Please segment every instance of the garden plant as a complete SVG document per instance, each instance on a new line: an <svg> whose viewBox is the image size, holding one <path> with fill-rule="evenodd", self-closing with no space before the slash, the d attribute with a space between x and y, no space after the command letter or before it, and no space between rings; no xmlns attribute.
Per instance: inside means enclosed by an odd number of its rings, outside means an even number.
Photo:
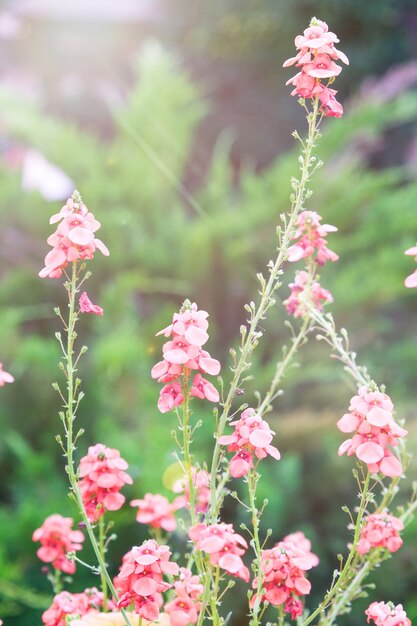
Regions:
<svg viewBox="0 0 417 626"><path fill-rule="evenodd" d="M50 248L39 277L64 281L68 309L54 308L62 326L55 334L63 355L59 364L61 378L52 384L63 406L59 412L61 431L56 438L62 452L75 511L74 519L53 511L32 535L55 595L41 619L46 626L140 625L151 623L176 626L212 624L226 625L231 616L222 610L222 601L233 594L236 583L247 597L247 623L253 626L267 623L330 626L350 611L352 602L369 594L368 575L402 547L401 533L412 520L417 504L414 491L407 495L407 504L398 511L394 502L411 458L405 444L406 430L385 387L375 381L350 348L347 330L339 328L328 309L334 298L320 281L326 262L338 263L338 255L328 247L328 239L338 228L323 222L312 197L311 179L324 163L315 154L323 118L342 118L343 110L332 84L349 60L337 47L339 40L323 21L313 18L307 29L295 39L296 55L285 62L284 67L296 66L296 74L288 81L306 114L306 134L292 133L299 148L299 175L292 178L289 208L278 217L276 254L257 277L257 295L245 307L247 322L240 327L240 344L230 350L231 365L222 364L209 353L209 314L187 298L159 333L161 356L149 374L149 385L161 384L158 404L151 419L159 420L159 427L170 429L176 446L175 465L178 474L171 500L158 493L147 493L129 503L138 523L147 526L150 538L125 553L116 576L112 578L108 562L109 545L118 537L110 514L126 505L123 487L133 483L127 463L109 441L96 443L82 453L84 427L79 424L78 409L83 399L82 366L87 347L77 342L77 326L82 315L105 316L102 306L93 303L87 293L95 252L110 256L107 246L95 236L101 225L88 206L88 190L76 191L50 220L57 228L47 239ZM336 427L349 437L340 443L338 454L352 457L352 475L358 490L358 506L344 509L350 534L345 555L340 555L324 596L316 607L308 603L311 586L307 573L320 564L309 538L295 527L275 545L270 543L271 531L262 533L261 520L269 501L258 496L264 458L280 463L279 434L272 431L267 421L298 351L312 338L327 343L331 354L353 379L357 389ZM282 349L269 387L250 398L247 391L253 358L264 335L265 319L276 315L276 293L289 288L282 310L292 334L290 343ZM362 619L380 626L407 626L411 624L398 598L378 598L370 603ZM212 457L199 462L192 443L201 425L199 403L212 403ZM66 589L79 568L90 570L92 586L79 594ZM238 528L224 518L225 500L232 498L242 508L244 521ZM86 540L91 543L95 562L83 560L82 549ZM0 367L0 385L14 382L13 376ZM405 280L405 287L417 287L417 270ZM236 479L244 485L238 492L233 489ZM417 258L417 247L405 251Z"/></svg>

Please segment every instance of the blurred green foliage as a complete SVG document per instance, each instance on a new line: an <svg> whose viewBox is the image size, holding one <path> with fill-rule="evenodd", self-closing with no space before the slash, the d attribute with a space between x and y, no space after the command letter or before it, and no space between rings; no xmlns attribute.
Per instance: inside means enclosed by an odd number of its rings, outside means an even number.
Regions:
<svg viewBox="0 0 417 626"><path fill-rule="evenodd" d="M111 251L110 259L95 257L88 287L92 300L105 308L103 319L81 319L79 341L92 345L80 368L85 394L78 417L87 432L79 444L81 454L97 440L119 449L128 462L136 484L125 492L129 500L148 491L164 491L162 474L173 462L173 414L160 415L155 407L160 385L150 380L149 370L159 358L161 340L154 333L165 325L186 296L211 313L210 352L224 363L224 378L228 380L228 347L237 342L239 324L244 321L243 304L252 298L256 288L255 273L263 269L277 245L275 226L288 205L290 177L296 173L296 153L284 155L259 175L248 166L242 172L238 191L231 183L229 160L231 139L226 133L217 144L204 188L191 196L181 182L197 126L208 108L182 69L156 44L146 47L137 69L138 80L125 105L114 108L112 138L101 139L70 124L48 117L41 108L1 91L2 122L14 140L37 149L71 177L102 224L101 236ZM58 375L59 350L52 333L60 327L51 309L58 304L65 311L65 292L58 280L42 280L36 277L48 248L49 216L58 210L35 193L22 193L19 173L0 169L0 207L5 265L0 286L0 341L5 369L14 373L17 383L2 389L0 463L3 480L1 486L0 612L11 625L25 626L40 621L40 610L51 602L48 582L41 575L30 535L50 513L72 514L60 453L53 436L61 430L57 414L59 402L50 385ZM342 257L339 264L323 269L322 282L335 296L334 312L338 323L352 328L351 341L378 381L386 383L396 403L405 415L413 415L416 367L417 303L414 293L403 288L404 277L414 269L412 259L403 256L403 249L415 244L417 183L406 168L373 169L366 147L385 143L388 130L415 123L417 116L417 92L408 92L389 102L363 99L354 103L343 119L326 122L318 153L327 163L313 181L314 194L309 207L319 211L326 221L338 225L339 233L331 236L330 246ZM323 562L319 572L312 575L315 599L325 590L336 562L335 554L344 550L349 537L341 504L355 502L350 459L335 459L340 437L334 425L352 395L336 362L329 361L326 347L313 341L299 357L303 370L292 369L286 380L286 394L278 402L271 420L283 458L279 464L266 462L260 496L269 498L263 525L273 528L275 539L298 528L306 530ZM284 309L279 302L265 326L266 337L253 360L255 382L247 385L243 400L252 403L254 389L265 390L284 342L288 340ZM378 575L378 599L388 596L407 605L411 619L417 615L412 586L416 573L416 542L383 567L390 576ZM134 522L133 511L127 509L114 515L121 540L112 546L110 557L115 572L123 552L145 537L145 530ZM196 402L196 415L204 420L196 436L196 455L202 462L212 446L212 416L209 407ZM245 520L232 499L226 504L225 519ZM70 590L94 584L82 570ZM417 439L415 420L409 420L411 447ZM283 283L293 280L294 267L287 268ZM284 300L289 291L284 284L278 296ZM361 615L355 611L355 624L364 622Z"/></svg>

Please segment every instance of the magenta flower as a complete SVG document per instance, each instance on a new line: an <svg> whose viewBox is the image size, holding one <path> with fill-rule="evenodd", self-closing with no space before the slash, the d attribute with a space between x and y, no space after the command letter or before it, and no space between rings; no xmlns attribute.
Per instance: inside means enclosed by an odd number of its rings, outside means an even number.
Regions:
<svg viewBox="0 0 417 626"><path fill-rule="evenodd" d="M102 307L93 304L89 298L85 290L81 295L79 299L80 312L83 313L95 314L101 316L103 315L103 311Z"/></svg>
<svg viewBox="0 0 417 626"><path fill-rule="evenodd" d="M342 443L339 449L339 457L347 452L347 456L356 455L359 460L367 464L369 472L380 473L392 477L402 475L402 462L392 453L388 446L394 447L398 444L398 440L406 435L407 431L399 426L395 421L392 415L393 405L388 395L364 386L359 389L359 395L352 397L348 412L337 423L339 429L343 432L350 433L356 431L353 437Z"/></svg>
<svg viewBox="0 0 417 626"><path fill-rule="evenodd" d="M69 517L63 517L57 513L46 518L41 527L35 530L32 536L33 541L39 541L41 545L37 552L38 558L45 563L51 563L53 567L67 574L74 574L76 569L75 561L67 560L66 555L67 553L81 550L84 539L83 533L79 530L72 530L73 520Z"/></svg>
<svg viewBox="0 0 417 626"><path fill-rule="evenodd" d="M6 382L7 383L13 383L15 379L14 378L11 374L3 370L3 365L4 364L0 363L0 387L4 386Z"/></svg>
<svg viewBox="0 0 417 626"><path fill-rule="evenodd" d="M100 250L104 255L109 256L109 251L103 242L95 237L94 233L100 228L100 224L82 201L78 192L74 192L58 214L51 216L50 224L60 222L55 232L48 238L47 242L53 249L45 256L45 266L38 275L42 277L59 278L62 274L63 269L70 263L74 261L92 259L96 250Z"/></svg>
<svg viewBox="0 0 417 626"><path fill-rule="evenodd" d="M161 528L168 532L173 532L176 527L176 522L174 512L180 507L175 503L170 503L167 498L159 494L154 494L146 493L143 499L136 499L130 502L130 505L138 508L136 515L136 520L140 523L149 525L153 528Z"/></svg>
<svg viewBox="0 0 417 626"><path fill-rule="evenodd" d="M222 435L218 440L221 445L228 445L228 452L237 452L230 462L230 474L234 477L240 477L246 475L253 466L253 455L258 459L262 459L269 455L278 460L280 459L280 454L277 448L271 445L274 433L270 428L266 421L259 416L254 409L249 408L242 412L241 419L229 423L235 427L234 433L230 435Z"/></svg>
<svg viewBox="0 0 417 626"><path fill-rule="evenodd" d="M362 555L367 553L373 548L386 548L389 552L394 553L402 546L403 542L399 533L404 529L404 525L401 519L387 513L375 514L367 515L363 526L357 548L357 552Z"/></svg>
<svg viewBox="0 0 417 626"><path fill-rule="evenodd" d="M284 610L295 617L302 614L302 604L298 597L310 593L311 585L304 573L319 563L318 557L310 551L311 545L309 541L302 532L297 532L285 537L271 549L262 551L261 564L264 576L264 591L263 600L275 606L284 605ZM257 589L258 581L256 577L252 584L253 589ZM252 606L257 597L253 595L251 601Z"/></svg>
<svg viewBox="0 0 417 626"><path fill-rule="evenodd" d="M159 546L155 540L147 540L139 547L133 547L123 558L123 562L118 575L113 582L119 594L118 608L126 607L134 603L136 613L148 620L155 621L158 617L163 603L162 593L173 586L163 581L163 575L176 575L180 572L178 565L170 560L171 552L167 546Z"/></svg>
<svg viewBox="0 0 417 626"><path fill-rule="evenodd" d="M244 538L235 532L232 525L223 523L215 524L208 526L202 523L192 527L189 531L189 536L195 545L196 549L204 551L209 555L211 564L218 566L233 576L239 577L248 583L250 576L249 571L243 562L241 556L245 553L248 546Z"/></svg>
<svg viewBox="0 0 417 626"><path fill-rule="evenodd" d="M80 480L79 486L85 508L90 521L95 522L108 510L114 511L120 509L125 501L125 497L119 492L125 484L132 484L132 479L125 471L128 467L127 462L120 457L120 452L115 449L108 448L102 444L97 444L88 448L88 454L80 460L79 471Z"/></svg>
<svg viewBox="0 0 417 626"><path fill-rule="evenodd" d="M337 92L328 86L333 79L340 74L342 67L334 62L340 60L347 65L349 62L345 54L336 48L334 44L339 41L336 35L328 30L328 26L325 22L312 18L310 27L305 30L303 35L298 35L295 39L295 45L298 52L296 56L291 58L284 62L284 67L295 65L302 70L286 82L294 86L291 95L297 95L303 98L319 98L321 105L321 112L326 116L339 117L343 116L343 106L334 98ZM322 83L322 79L329 80L326 85Z"/></svg>
<svg viewBox="0 0 417 626"><path fill-rule="evenodd" d="M364 613L367 615L367 620L368 624L372 620L376 626L411 626L411 622L401 604L396 606L391 602L386 603L384 602L373 602Z"/></svg>
<svg viewBox="0 0 417 626"><path fill-rule="evenodd" d="M214 385L200 375L202 374L217 375L220 371L220 363L206 352L202 347L209 337L207 332L208 326L207 318L209 313L198 309L196 304L186 301L180 312L174 314L172 324L156 334L170 338L163 346L163 360L159 362L152 368L151 377L167 384L161 389L158 405L159 410L163 413L167 412L181 405L184 401L184 380L188 381L193 371L198 370L191 383L190 395L217 403L219 399L219 395Z"/></svg>
<svg viewBox="0 0 417 626"><path fill-rule="evenodd" d="M323 311L324 304L333 302L333 297L329 291L321 287L320 283L316 281L313 282L309 281L309 277L306 271L297 272L293 283L288 284L291 291L290 295L283 303L286 308L287 312L295 317L301 317L307 313L307 309L305 299L308 298L311 304L319 311Z"/></svg>
<svg viewBox="0 0 417 626"><path fill-rule="evenodd" d="M404 283L407 288L413 288L417 287L417 270L414 271L414 272L405 279ZM415 261L417 261L417 244L413 247L406 250L404 254L413 256L415 257Z"/></svg>

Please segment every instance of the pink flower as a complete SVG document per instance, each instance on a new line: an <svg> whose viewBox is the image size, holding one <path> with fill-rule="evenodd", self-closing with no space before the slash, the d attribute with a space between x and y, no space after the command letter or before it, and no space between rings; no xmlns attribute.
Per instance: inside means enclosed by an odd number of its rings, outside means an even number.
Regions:
<svg viewBox="0 0 417 626"><path fill-rule="evenodd" d="M192 479L194 488L195 502L195 508L196 512L205 512L208 510L210 499L210 475L204 470L197 470L194 466L192 469ZM184 477L174 483L173 488L174 493L184 493L184 495L176 498L177 508L190 508L190 492L187 478Z"/></svg>
<svg viewBox="0 0 417 626"><path fill-rule="evenodd" d="M99 306L92 303L87 294L88 293L84 291L81 295L79 299L80 312L85 313L95 314L101 316L103 315L103 309Z"/></svg>
<svg viewBox="0 0 417 626"><path fill-rule="evenodd" d="M110 255L108 249L100 239L95 238L94 233L100 228L100 224L82 201L79 193L75 191L58 214L51 216L50 224L60 222L55 232L48 238L47 242L53 249L45 256L45 266L38 275L42 277L59 278L67 264L75 261L92 259L97 248L106 256Z"/></svg>
<svg viewBox="0 0 417 626"><path fill-rule="evenodd" d="M136 519L139 523L148 524L153 528L161 528L169 532L173 532L176 527L176 522L174 512L178 508L174 503L170 503L165 497L159 494L154 494L146 493L143 499L136 499L130 502L131 506L138 508Z"/></svg>
<svg viewBox="0 0 417 626"><path fill-rule="evenodd" d="M66 626L68 622L66 616L81 617L85 615L99 615L98 609L103 606L103 594L95 588L91 589L87 589L82 593L72 594L66 591L64 591L56 595L51 606L42 614L42 620L45 626Z"/></svg>
<svg viewBox="0 0 417 626"><path fill-rule="evenodd" d="M387 513L378 514L374 513L367 516L363 527L361 533L357 548L358 553L362 555L367 553L373 548L385 548L391 553L395 552L402 546L403 542L399 534L404 528L403 522L399 519Z"/></svg>
<svg viewBox="0 0 417 626"><path fill-rule="evenodd" d="M321 287L320 283L316 281L311 282L306 271L300 271L296 273L294 282L289 284L291 292L289 297L283 303L286 308L287 312L295 317L301 317L307 313L306 301L310 301L314 308L322 312L324 304L333 302L333 297L329 291Z"/></svg>
<svg viewBox="0 0 417 626"><path fill-rule="evenodd" d="M189 626L189 624L196 624L198 619L198 613L195 602L187 595L179 595L165 605L165 612L170 616L171 624L173 626Z"/></svg>
<svg viewBox="0 0 417 626"><path fill-rule="evenodd" d="M277 606L284 604L284 610L292 615L292 619L302 614L302 603L297 597L310 593L311 585L304 573L319 563L318 557L310 551L311 544L302 532L296 532L286 537L271 549L262 551L261 564L264 576L264 591L263 600ZM256 577L251 585L256 590L258 583ZM257 597L253 595L251 601L252 606Z"/></svg>
<svg viewBox="0 0 417 626"><path fill-rule="evenodd" d="M167 546L159 546L155 540L147 540L139 547L133 547L123 558L123 562L119 573L114 582L117 591L121 594L119 597L118 608L128 607L133 601L136 613L152 622L157 619L163 603L162 593L172 587L163 580L163 575L177 575L179 571L178 565L170 561L171 552Z"/></svg>
<svg viewBox="0 0 417 626"><path fill-rule="evenodd" d="M231 524L220 523L207 526L202 523L192 527L189 531L189 536L194 543L196 548L208 554L212 565L217 565L233 576L239 577L248 583L250 576L249 571L242 561L241 557L245 552L248 546L243 537L235 532Z"/></svg>
<svg viewBox="0 0 417 626"><path fill-rule="evenodd" d="M234 433L230 435L222 435L218 440L221 445L227 445L229 452L237 452L230 462L230 472L233 477L240 477L247 474L249 469L253 467L253 456L262 459L269 455L278 460L280 459L280 454L277 448L271 445L274 433L270 428L266 421L259 416L253 408L247 408L238 420L229 423L235 427Z"/></svg>
<svg viewBox="0 0 417 626"><path fill-rule="evenodd" d="M161 390L158 404L159 409L163 414L182 404L184 400L184 380L188 381L193 370L200 370L193 378L189 392L191 396L217 403L219 399L218 392L211 382L202 377L200 371L204 374L217 375L220 371L220 363L201 347L208 341L208 313L198 309L196 304L185 301L180 312L174 314L172 323L156 335L163 335L169 339L163 346L163 360L159 362L152 368L151 376L160 382L167 383Z"/></svg>
<svg viewBox="0 0 417 626"><path fill-rule="evenodd" d="M396 606L391 602L386 603L384 602L373 602L364 613L367 615L367 621L369 624L372 619L376 626L411 626L411 622L401 604Z"/></svg>
<svg viewBox="0 0 417 626"><path fill-rule="evenodd" d="M417 287L417 270L414 271L414 272L405 279L404 283L407 288L413 288ZM416 246L410 248L405 251L405 255L410 255L415 257L415 261L417 261L417 243Z"/></svg>
<svg viewBox="0 0 417 626"><path fill-rule="evenodd" d="M348 456L354 455L368 465L368 470L373 473L380 473L392 477L402 475L402 465L399 459L393 455L388 446L394 447L398 444L398 440L406 435L407 431L399 426L395 421L392 415L393 405L389 396L371 388L364 386L359 389L358 395L352 398L349 408L350 413L345 414L337 423L339 430L348 433L356 431L353 437L342 443L339 449L339 456L347 453Z"/></svg>
<svg viewBox="0 0 417 626"><path fill-rule="evenodd" d="M76 569L76 565L74 561L68 561L65 554L81 550L84 539L83 533L79 530L72 530L73 522L72 518L62 516L57 513L46 518L41 527L35 530L32 536L32 541L39 541L41 545L37 552L38 559L46 563L52 563L53 567L67 574L74 574Z"/></svg>
<svg viewBox="0 0 417 626"><path fill-rule="evenodd" d="M120 489L126 484L132 484L132 479L126 472L128 465L125 460L120 457L120 452L115 449L108 448L102 444L97 444L88 448L88 454L80 460L79 471L80 480L79 485L85 508L90 521L96 522L107 510L119 510L125 502L125 497L120 493Z"/></svg>
<svg viewBox="0 0 417 626"><path fill-rule="evenodd" d="M71 620L71 626L126 626L125 618L121 612L111 611L113 612L101 613L89 613L79 619ZM138 615L128 612L127 614L132 626L139 626L139 621L141 618L140 626L171 626L171 621L166 613L160 613L157 622L150 622L142 618Z"/></svg>
<svg viewBox="0 0 417 626"><path fill-rule="evenodd" d="M288 262L296 262L302 259L314 257L317 264L323 265L329 260L333 262L338 260L339 256L327 247L327 241L325 238L329 232L334 232L338 229L331 225L321 223L322 218L319 214L313 211L302 211L298 217L297 224L297 229L293 237L294 240L298 240L297 243L290 247L288 251Z"/></svg>
<svg viewBox="0 0 417 626"><path fill-rule="evenodd" d="M5 383L13 383L14 381L14 377L9 373L3 370L3 365L4 364L0 363L0 387L4 386Z"/></svg>
<svg viewBox="0 0 417 626"><path fill-rule="evenodd" d="M335 34L329 31L325 22L312 18L309 28L305 30L303 35L298 35L295 39L295 45L299 52L293 57L284 62L284 67L295 65L302 69L286 83L295 86L291 95L297 95L303 98L319 98L322 103L321 112L326 116L341 117L343 113L343 107L335 98L336 91L329 89L328 85L341 71L341 67L334 62L340 60L346 64L350 63L344 53L336 48L334 44L339 41ZM323 79L328 80L327 86L322 83Z"/></svg>

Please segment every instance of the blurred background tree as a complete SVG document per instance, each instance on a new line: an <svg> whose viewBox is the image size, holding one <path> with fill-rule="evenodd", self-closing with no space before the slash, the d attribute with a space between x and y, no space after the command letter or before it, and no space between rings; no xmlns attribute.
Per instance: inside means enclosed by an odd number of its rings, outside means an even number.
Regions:
<svg viewBox="0 0 417 626"><path fill-rule="evenodd" d="M110 259L95 259L89 293L106 310L103 319L81 319L81 340L92 344L81 371L86 395L79 414L88 432L80 443L80 455L97 440L121 450L136 482L127 494L129 499L153 490L170 494L169 476L160 474L173 463L172 417L156 411L159 388L148 375L162 348L154 333L165 325L186 296L211 313L210 353L222 360L226 379L228 348L236 342L239 325L244 319L243 304L255 296L255 274L264 268L276 245L275 226L289 199L290 177L298 168L290 131L304 128L302 112L283 84L290 75L280 67L293 50L293 40L314 14L328 22L352 62L337 82L347 112L343 119L326 122L319 153L327 165L317 174L310 206L339 228L330 243L342 260L322 272L322 282L334 294L337 324L350 328L351 342L378 381L387 384L401 415L407 416L411 448L416 442L415 400L417 305L415 294L403 288L403 279L414 269L412 259L403 256L403 250L415 244L417 228L417 117L416 4L411 1L331 2L327 0L191 2L75 1L63 6L46 0L20 0L0 5L0 122L1 144L0 191L1 237L0 328L1 359L16 378L15 385L2 389L0 467L4 479L0 488L0 613L11 626L39 623L41 612L51 601L50 589L36 556L30 535L50 513L75 514L66 493L62 458L53 436L59 431L58 400L50 386L57 377L58 349L53 334L58 324L51 307L65 304L61 282L36 277L48 249L49 217L75 185L102 222L102 237L111 250ZM303 370L291 370L271 420L284 459L265 470L261 493L270 499L263 524L273 528L275 540L298 528L308 533L323 565L313 577L314 601L324 590L349 537L341 504L355 502L350 460L335 457L340 438L334 423L346 409L351 393L341 369L313 339L298 357ZM414 541L377 574L378 596L405 603L411 620L416 617L416 546ZM282 325L286 314L280 302L266 325L267 339L259 348L253 367L256 383L247 385L244 401L252 402L254 389L265 390L289 331ZM133 509L115 514L120 537L109 554L115 571L127 547L144 539L146 530L134 522ZM200 461L211 448L212 415L202 403L196 411L205 421L196 438ZM244 521L233 500L227 503L225 517L237 523ZM70 589L76 591L95 582L81 570ZM353 615L339 623L364 623L360 604ZM245 606L234 607L236 625L244 622ZM294 267L287 268L286 283L293 279ZM283 301L289 292L284 285L278 294Z"/></svg>

